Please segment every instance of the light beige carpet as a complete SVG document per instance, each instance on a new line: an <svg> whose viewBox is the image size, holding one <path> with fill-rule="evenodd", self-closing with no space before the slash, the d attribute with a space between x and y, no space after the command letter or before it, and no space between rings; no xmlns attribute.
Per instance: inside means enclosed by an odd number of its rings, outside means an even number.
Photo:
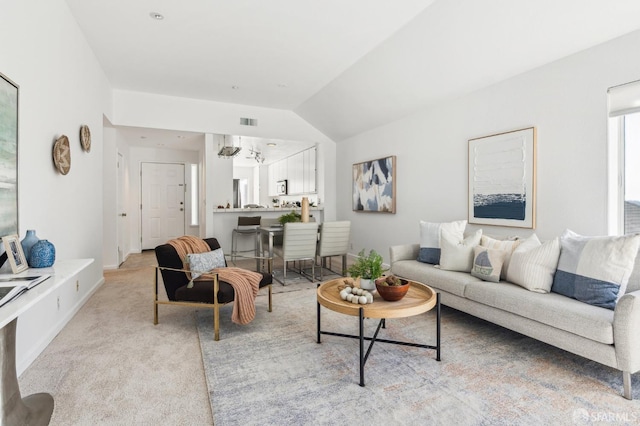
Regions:
<svg viewBox="0 0 640 426"><path fill-rule="evenodd" d="M146 251L141 254L132 254L119 270L105 271L105 282L45 350L19 378L22 396L45 391L53 395L55 404L51 425L203 425L213 424L196 324L198 312L211 319L212 311L208 309L200 310L186 307L160 306L159 325L153 326L153 288L155 257L153 251ZM315 287L314 283L291 274L291 284L284 287L277 283L273 285L274 294ZM231 314L231 305L227 305L220 315ZM274 297L274 307L278 308L278 299ZM239 262L238 266L253 267ZM226 331L221 327L221 339Z"/></svg>

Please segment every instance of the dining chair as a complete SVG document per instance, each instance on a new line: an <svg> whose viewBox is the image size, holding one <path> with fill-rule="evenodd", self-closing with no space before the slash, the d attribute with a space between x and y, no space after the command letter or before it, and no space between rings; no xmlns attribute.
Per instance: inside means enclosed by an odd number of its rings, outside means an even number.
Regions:
<svg viewBox="0 0 640 426"><path fill-rule="evenodd" d="M312 273L311 277L307 276L303 270L302 263L299 264L299 274L305 276L312 282L315 275L315 262L318 227L318 222L309 222L305 223L299 222L292 222L284 224L283 239L282 246L274 246L274 254L283 259L283 280L281 281L273 275L277 281L281 282L282 285L286 285L286 278L288 262L295 261L301 262L311 260L312 262Z"/></svg>
<svg viewBox="0 0 640 426"><path fill-rule="evenodd" d="M331 267L331 258L335 256L342 256L342 276L346 276L347 260L347 256L349 248L350 238L350 221L332 221L322 223L320 227L319 240L317 244L317 256L320 260L320 280L323 281L323 271L325 268L332 272ZM327 268L327 259L329 259L329 267Z"/></svg>
<svg viewBox="0 0 640 426"><path fill-rule="evenodd" d="M232 230L231 262L235 265L236 257L238 253L248 252L251 250L238 250L238 240L240 237L249 236L253 239L254 245L254 256L256 256L258 252L259 242L259 227L261 224L261 216L239 216L238 218L237 227Z"/></svg>

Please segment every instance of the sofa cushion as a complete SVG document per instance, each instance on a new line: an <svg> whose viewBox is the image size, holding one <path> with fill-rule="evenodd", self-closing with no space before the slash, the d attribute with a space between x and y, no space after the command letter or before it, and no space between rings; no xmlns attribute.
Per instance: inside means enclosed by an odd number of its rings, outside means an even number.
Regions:
<svg viewBox="0 0 640 426"><path fill-rule="evenodd" d="M628 281L632 271L640 242L640 235L633 235L614 237L588 237L579 235L567 229L561 237L561 253L553 283L552 291L593 305L613 309L617 301L625 292Z"/></svg>
<svg viewBox="0 0 640 426"><path fill-rule="evenodd" d="M512 255L507 275L507 280L513 283L521 286L531 291L542 293L548 293L551 288L555 271L557 266L560 252L560 244L558 238L547 241L543 244L539 241L536 235L533 234L521 243L515 250Z"/></svg>
<svg viewBox="0 0 640 426"><path fill-rule="evenodd" d="M393 263L391 271L394 275L404 278L422 283L432 287L437 290L442 290L464 298L464 290L466 285L471 282L479 282L479 279L468 274L470 273L440 270L439 266L422 263L415 260L401 260Z"/></svg>
<svg viewBox="0 0 640 426"><path fill-rule="evenodd" d="M504 251L505 255L504 257L502 269L500 275L500 279L506 280L508 268L511 256L514 250L518 247L522 240L516 238L517 239L498 240L483 234L482 236L480 245L487 248L495 250L499 250Z"/></svg>
<svg viewBox="0 0 640 426"><path fill-rule="evenodd" d="M482 234L482 229L478 230L464 239L455 234L450 232L446 229L442 229L440 241L441 246L440 267L445 270L456 271L470 272L472 267L474 255L474 247L479 245Z"/></svg>
<svg viewBox="0 0 640 426"><path fill-rule="evenodd" d="M570 298L554 293L543 294L528 291L520 287L507 282L489 283L480 281L465 285L465 295L468 299L540 322L547 325L593 340L606 344L613 344L613 311L586 304Z"/></svg>
<svg viewBox="0 0 640 426"><path fill-rule="evenodd" d="M640 248L639 251L635 258L633 270L629 279L625 293L629 293L635 291L640 290Z"/></svg>
<svg viewBox="0 0 640 426"><path fill-rule="evenodd" d="M433 223L424 221L420 221L420 248L417 260L421 262L432 264L438 264L440 260L441 250L440 240L441 234L441 230L445 229L449 232L459 237L462 240L467 221L464 220L446 223Z"/></svg>
<svg viewBox="0 0 640 426"><path fill-rule="evenodd" d="M481 246L476 246L474 249L474 258L471 271L471 275L479 278L485 281L496 282L500 281L500 277L503 263L507 253L503 250L491 249Z"/></svg>

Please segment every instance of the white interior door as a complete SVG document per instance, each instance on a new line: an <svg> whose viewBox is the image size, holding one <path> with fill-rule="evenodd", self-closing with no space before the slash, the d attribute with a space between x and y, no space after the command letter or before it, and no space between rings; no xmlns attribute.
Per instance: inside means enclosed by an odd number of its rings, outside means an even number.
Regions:
<svg viewBox="0 0 640 426"><path fill-rule="evenodd" d="M125 259L125 251L128 251L127 233L128 227L128 220L126 210L126 201L125 203L126 189L125 164L123 155L118 152L117 167L117 177L118 181L116 186L118 191L117 198L117 247L118 265L122 264Z"/></svg>
<svg viewBox="0 0 640 426"><path fill-rule="evenodd" d="M159 245L164 244L169 240L185 234L185 178L184 164L152 163L141 163L141 249L152 249Z"/></svg>

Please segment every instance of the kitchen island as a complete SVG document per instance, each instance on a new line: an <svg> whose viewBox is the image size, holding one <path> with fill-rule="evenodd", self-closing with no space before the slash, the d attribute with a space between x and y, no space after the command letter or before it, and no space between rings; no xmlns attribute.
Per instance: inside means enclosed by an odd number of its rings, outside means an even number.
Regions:
<svg viewBox="0 0 640 426"><path fill-rule="evenodd" d="M276 219L282 215L295 211L300 213L301 207L272 207L270 208L231 208L219 209L217 208L213 210L213 235L207 236L217 238L225 254L231 254L231 247L232 231L237 225L239 216L260 216L264 219ZM324 218L324 206L317 206L315 207L310 207L310 215L314 217L316 222L322 223ZM252 242L247 238L242 238L238 240L238 251L250 250L254 247Z"/></svg>

